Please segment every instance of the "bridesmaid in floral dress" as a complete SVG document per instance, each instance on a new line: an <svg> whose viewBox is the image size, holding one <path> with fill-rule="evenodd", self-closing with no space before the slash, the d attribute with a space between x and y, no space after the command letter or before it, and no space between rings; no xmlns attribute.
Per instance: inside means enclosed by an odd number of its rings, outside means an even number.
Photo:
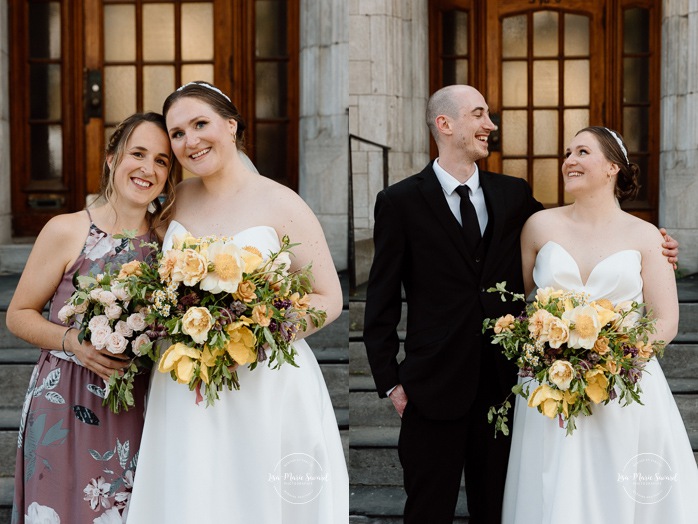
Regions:
<svg viewBox="0 0 698 524"><path fill-rule="evenodd" d="M173 208L173 160L163 117L157 113L133 114L119 125L109 140L102 172L100 197L89 209L52 218L38 236L7 313L7 327L17 336L41 348L41 355L32 375L24 404L19 433L12 523L61 523L73 524L122 522L125 518L137 461L143 424L143 411L148 378L147 373L137 378L134 390L136 407L116 415L102 405L104 381L114 371L124 367L124 361L96 350L89 342L78 343L77 329L66 326L57 313L74 290L73 274L101 273L107 264L115 271L124 263L149 256L150 249L139 244L158 239L158 232ZM113 235L126 230L138 232L130 247L128 239L115 239ZM42 309L50 298L49 320L42 317ZM158 198L164 189L167 198L163 205Z"/></svg>

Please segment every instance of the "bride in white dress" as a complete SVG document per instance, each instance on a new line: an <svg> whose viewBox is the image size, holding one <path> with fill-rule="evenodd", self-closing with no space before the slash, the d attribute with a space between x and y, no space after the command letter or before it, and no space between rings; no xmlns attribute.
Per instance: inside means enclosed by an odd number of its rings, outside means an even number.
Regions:
<svg viewBox="0 0 698 524"><path fill-rule="evenodd" d="M304 340L295 342L297 368L287 364L275 371L260 363L252 373L245 367L238 369L240 391L222 391L214 406L196 405L194 393L165 374L155 371L152 377L138 466L127 519L128 524L184 523L279 524L347 524L349 511L348 474L333 408L317 360ZM164 108L170 140L179 163L196 176L183 182L177 188L175 220L169 226L162 249L172 246L172 238L187 231L196 236L231 236L238 246L255 246L263 255L279 249L279 238L286 234L294 244L292 270L312 262L315 289L311 297L312 306L326 310L328 323L338 316L342 308L341 289L325 238L316 217L296 193L252 171L238 151L243 137L244 123L227 96L209 84L198 82L185 85L167 98ZM310 321L303 337L315 331Z"/></svg>
<svg viewBox="0 0 698 524"><path fill-rule="evenodd" d="M532 524L577 523L581 524L698 523L698 471L686 430L659 363L654 358L647 366L641 379L643 405L635 404L622 408L617 402L594 406L592 417L579 416L575 433L566 437L566 431L519 398L516 404L503 512L503 523ZM653 226L622 211L617 201L636 195L638 166L629 162L621 136L607 128L593 127L580 131L570 143L562 169L566 191L575 197L574 205L542 211L531 217L524 227L521 240L524 277L527 291L545 287L586 292L592 300L605 298L615 303L627 300L645 302L657 320L654 340L672 341L678 326L678 306L674 276L661 251L661 235Z"/></svg>

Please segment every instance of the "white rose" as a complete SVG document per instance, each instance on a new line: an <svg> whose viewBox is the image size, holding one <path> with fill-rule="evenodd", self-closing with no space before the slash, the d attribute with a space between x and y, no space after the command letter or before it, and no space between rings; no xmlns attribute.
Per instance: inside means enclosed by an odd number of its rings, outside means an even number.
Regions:
<svg viewBox="0 0 698 524"><path fill-rule="evenodd" d="M83 300L83 302L74 305L75 313L78 314L82 314L86 312L87 310L88 305L88 301L87 300Z"/></svg>
<svg viewBox="0 0 698 524"><path fill-rule="evenodd" d="M119 320L114 327L114 331L127 338L133 336L133 329L127 324L129 323Z"/></svg>
<svg viewBox="0 0 698 524"><path fill-rule="evenodd" d="M59 320L64 324L67 324L68 320L75 315L75 310L74 306L70 304L65 304L59 311L57 315Z"/></svg>
<svg viewBox="0 0 698 524"><path fill-rule="evenodd" d="M143 331L147 325L145 319L145 314L141 313L134 313L127 318L126 322L131 329L136 332Z"/></svg>
<svg viewBox="0 0 698 524"><path fill-rule="evenodd" d="M90 291L89 296L92 301L99 302L99 298L100 294L103 290L100 288L95 288Z"/></svg>
<svg viewBox="0 0 698 524"><path fill-rule="evenodd" d="M119 319L123 312L122 308L118 304L114 304L108 305L105 309L105 315L111 320Z"/></svg>
<svg viewBox="0 0 698 524"><path fill-rule="evenodd" d="M123 302L130 300L131 296L126 286L119 284L112 287L112 292L117 299Z"/></svg>
<svg viewBox="0 0 698 524"><path fill-rule="evenodd" d="M118 333L114 332L108 336L106 340L106 349L113 354L120 354L124 352L128 346L128 342L125 337Z"/></svg>
<svg viewBox="0 0 698 524"><path fill-rule="evenodd" d="M90 320L88 324L88 329L92 332L96 331L99 327L109 327L109 320L106 315L97 315Z"/></svg>
<svg viewBox="0 0 698 524"><path fill-rule="evenodd" d="M146 334L142 333L132 341L131 345L133 351L135 355L140 356L142 355L140 349L142 346L151 342L150 338Z"/></svg>
<svg viewBox="0 0 698 524"><path fill-rule="evenodd" d="M570 362L562 360L555 360L550 367L548 371L548 377L551 382L561 390L568 390L572 380L575 376L574 369Z"/></svg>
<svg viewBox="0 0 698 524"><path fill-rule="evenodd" d="M116 296L110 291L105 290L101 290L98 300L105 306L110 306L116 302Z"/></svg>
<svg viewBox="0 0 698 524"><path fill-rule="evenodd" d="M101 350L106 347L107 339L112 333L111 328L107 325L105 326L98 326L95 330L91 330L90 341L96 349Z"/></svg>

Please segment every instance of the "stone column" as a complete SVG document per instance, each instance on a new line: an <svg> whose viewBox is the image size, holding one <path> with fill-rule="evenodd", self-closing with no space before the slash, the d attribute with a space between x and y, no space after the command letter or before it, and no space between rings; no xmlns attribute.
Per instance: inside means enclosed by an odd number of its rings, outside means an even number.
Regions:
<svg viewBox="0 0 698 524"><path fill-rule="evenodd" d="M317 215L322 225L331 250L334 262L338 270L347 269L348 203L348 31L346 2L339 0L301 0L300 38L300 89L299 190L300 194Z"/></svg>
<svg viewBox="0 0 698 524"><path fill-rule="evenodd" d="M424 115L429 94L428 71L428 0L377 1L373 0L349 0L349 117L351 133L376 143L389 146L389 183L394 183L421 170L427 164L429 151L429 137ZM382 149L354 142L352 146L353 185L358 283L365 282L372 258L373 207L377 193L383 188Z"/></svg>
<svg viewBox="0 0 698 524"><path fill-rule="evenodd" d="M696 209L698 196L698 1L678 2L674 0L663 0L662 42L660 173L660 191L659 224L665 227L680 243L680 268L683 274L698 272L698 213Z"/></svg>
<svg viewBox="0 0 698 524"><path fill-rule="evenodd" d="M9 112L9 51L8 28L8 8L6 0L0 0L0 244L9 243L12 235L11 226L11 182L10 159L10 139Z"/></svg>

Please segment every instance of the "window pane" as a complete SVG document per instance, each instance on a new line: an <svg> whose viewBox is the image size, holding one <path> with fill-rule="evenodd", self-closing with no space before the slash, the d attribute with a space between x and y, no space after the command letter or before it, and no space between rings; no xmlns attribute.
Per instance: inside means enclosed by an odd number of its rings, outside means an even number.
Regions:
<svg viewBox="0 0 698 524"><path fill-rule="evenodd" d="M535 61L533 69L534 78L533 81L533 103L537 106L557 106L559 102L558 61Z"/></svg>
<svg viewBox="0 0 698 524"><path fill-rule="evenodd" d="M30 66L31 99L30 118L35 119L46 119L57 120L61 118L61 72L59 64L43 64L35 63Z"/></svg>
<svg viewBox="0 0 698 524"><path fill-rule="evenodd" d="M287 2L275 0L257 0L255 7L255 31L256 47L255 52L257 57L275 57L286 56L287 52L287 30L286 21L287 17L286 10Z"/></svg>
<svg viewBox="0 0 698 524"><path fill-rule="evenodd" d="M175 70L173 66L143 66L143 111L149 111L161 112L163 103L166 98L175 88Z"/></svg>
<svg viewBox="0 0 698 524"><path fill-rule="evenodd" d="M104 71L105 117L105 120L109 123L117 123L136 111L136 71L134 66L105 66Z"/></svg>
<svg viewBox="0 0 698 524"><path fill-rule="evenodd" d="M580 55L584 56L589 54L589 17L582 15L565 14L564 49L564 54L567 56Z"/></svg>
<svg viewBox="0 0 698 524"><path fill-rule="evenodd" d="M194 64L190 65L183 65L181 69L182 84L186 84L186 83L199 80L213 83L213 66L209 64Z"/></svg>
<svg viewBox="0 0 698 524"><path fill-rule="evenodd" d="M533 56L538 57L558 56L558 14L553 11L538 11L533 14Z"/></svg>
<svg viewBox="0 0 698 524"><path fill-rule="evenodd" d="M56 59L61 57L61 36L60 13L60 4L57 2L50 2L46 3L29 3L29 20L31 20L29 27L30 34L29 39L29 54L30 58L45 58Z"/></svg>
<svg viewBox="0 0 698 524"><path fill-rule="evenodd" d="M285 117L287 114L286 99L287 85L287 63L258 63L256 65L256 97L255 95L256 106L255 110L256 118L274 118Z"/></svg>
<svg viewBox="0 0 698 524"><path fill-rule="evenodd" d="M502 63L502 75L503 105L507 107L525 107L528 103L528 67L526 62L520 61L506 61Z"/></svg>
<svg viewBox="0 0 698 524"><path fill-rule="evenodd" d="M644 53L649 51L649 13L647 9L637 8L632 9L628 9L624 11L624 24L623 28L624 40L624 52L629 54L634 53Z"/></svg>
<svg viewBox="0 0 698 524"><path fill-rule="evenodd" d="M538 110L533 112L533 134L534 132L533 143L534 155L559 155L558 140L558 111L552 110Z"/></svg>
<svg viewBox="0 0 698 524"><path fill-rule="evenodd" d="M566 148L571 142L573 138L579 130L589 126L589 109L572 109L570 110L565 110L563 115L564 121L563 148Z"/></svg>
<svg viewBox="0 0 698 524"><path fill-rule="evenodd" d="M455 11L443 12L443 53L449 55L464 55L468 53L468 16L467 12L454 10Z"/></svg>
<svg viewBox="0 0 698 524"><path fill-rule="evenodd" d="M130 5L104 5L104 57L106 62L117 61L134 61L136 57L135 18L135 7Z"/></svg>
<svg viewBox="0 0 698 524"><path fill-rule="evenodd" d="M468 84L468 60L464 59L443 59L443 81L444 85L461 84Z"/></svg>
<svg viewBox="0 0 698 524"><path fill-rule="evenodd" d="M283 183L287 183L285 175L288 143L287 138L287 129L285 124L266 124L258 123L256 127L255 152L255 163L260 173L263 175Z"/></svg>
<svg viewBox="0 0 698 524"><path fill-rule="evenodd" d="M514 176L527 180L527 165L528 161L524 159L503 159L503 173L507 175Z"/></svg>
<svg viewBox="0 0 698 524"><path fill-rule="evenodd" d="M558 160L554 159L535 159L533 162L533 193L535 198L544 205L558 205L558 184L560 168Z"/></svg>
<svg viewBox="0 0 698 524"><path fill-rule="evenodd" d="M183 60L213 60L213 6L212 2L206 2L204 3L186 3L182 4L181 23L181 28L182 48L181 52Z"/></svg>
<svg viewBox="0 0 698 524"><path fill-rule="evenodd" d="M62 174L62 133L61 126L57 125L33 125L31 128L31 176L32 180L39 181L53 180L60 179Z"/></svg>
<svg viewBox="0 0 698 524"><path fill-rule="evenodd" d="M589 60L566 60L564 63L564 104L568 106L583 105L588 105L590 101L589 95L590 85Z"/></svg>
<svg viewBox="0 0 698 524"><path fill-rule="evenodd" d="M628 148L629 152L644 152L649 150L649 112L647 107L625 107L623 111L623 138Z"/></svg>
<svg viewBox="0 0 698 524"><path fill-rule="evenodd" d="M525 155L528 153L528 146L527 111L514 111L504 110L502 113L502 154L506 156Z"/></svg>
<svg viewBox="0 0 698 524"><path fill-rule="evenodd" d="M649 58L624 58L624 76L623 81L624 103L644 103L649 102Z"/></svg>
<svg viewBox="0 0 698 524"><path fill-rule="evenodd" d="M502 55L504 58L527 57L527 22L526 15L520 15L504 18L502 22Z"/></svg>
<svg viewBox="0 0 698 524"><path fill-rule="evenodd" d="M173 61L175 56L174 49L174 6L171 4L147 4L143 6L143 59L147 61Z"/></svg>

